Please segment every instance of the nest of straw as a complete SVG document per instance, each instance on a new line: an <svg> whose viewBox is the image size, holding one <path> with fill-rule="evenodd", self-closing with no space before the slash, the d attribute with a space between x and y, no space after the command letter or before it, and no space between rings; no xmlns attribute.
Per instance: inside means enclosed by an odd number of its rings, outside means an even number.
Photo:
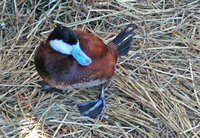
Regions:
<svg viewBox="0 0 200 138"><path fill-rule="evenodd" d="M145 1L133 0L119 0L111 1L95 0L91 1L87 0L78 1L80 0L64 1L60 0L44 1L31 1L2 0L0 3L0 94L0 137L100 137L200 137L200 34L200 24L199 20L200 10L200 4L199 0L187 1L189 0L173 1L149 0ZM54 27L59 24L65 25L72 28L81 29L91 33L99 37L106 43L110 41L130 22L134 23L138 28L135 32L134 43L129 53L119 59L113 79L107 84L106 94L107 110L102 118L95 120L80 115L76 105L83 102L95 99L100 92L100 87L81 89L74 89L65 94L42 92L36 82L41 79L38 75L35 68L33 59L35 51L40 42L46 39Z"/></svg>

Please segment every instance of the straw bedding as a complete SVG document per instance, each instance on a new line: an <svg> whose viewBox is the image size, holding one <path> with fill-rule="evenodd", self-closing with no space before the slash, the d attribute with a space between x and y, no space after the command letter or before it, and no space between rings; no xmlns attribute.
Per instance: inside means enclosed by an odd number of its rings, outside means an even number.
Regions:
<svg viewBox="0 0 200 138"><path fill-rule="evenodd" d="M0 112L0 137L74 137L199 137L200 135L200 69L200 0L182 0L178 1L172 0L167 1L163 0L107 0L109 1L97 0L89 1L83 0L80 1L76 0L69 1L59 0L44 1L40 0L36 1L32 0L28 1L24 0L2 0L0 3ZM42 92L36 81L41 79L38 75L35 68L33 59L35 50L41 41L45 40L56 25L61 24L72 28L85 30L99 37L106 43L110 41L131 21L137 28L134 38L134 43L129 53L119 59L114 76L111 82L107 83L106 94L107 109L103 117L96 120L86 117L80 115L77 108L77 104L97 98L100 91L100 87L69 90L67 94Z"/></svg>

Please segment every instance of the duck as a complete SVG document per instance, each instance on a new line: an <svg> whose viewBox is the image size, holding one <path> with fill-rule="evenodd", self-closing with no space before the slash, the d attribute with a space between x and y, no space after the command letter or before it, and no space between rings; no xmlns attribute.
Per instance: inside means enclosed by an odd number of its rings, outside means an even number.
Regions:
<svg viewBox="0 0 200 138"><path fill-rule="evenodd" d="M133 43L132 41L135 34L132 32L137 28L135 27L129 28L133 25L129 23L126 28L119 33L112 41L106 44L98 37L90 33L80 30L71 29L65 26L60 25L54 28L54 29L48 37L47 40L42 41L36 50L34 58L35 66L37 71L39 75L43 80L39 82L41 89L45 91L52 90L56 90L64 92L76 88L84 88L96 86L101 85L101 92L98 98L94 100L88 101L84 103L78 104L78 108L81 114L81 115L90 117L94 119L101 117L104 113L106 108L105 97L105 83L109 81L112 77L114 73L116 64L119 57L125 55L129 52L130 48Z"/></svg>

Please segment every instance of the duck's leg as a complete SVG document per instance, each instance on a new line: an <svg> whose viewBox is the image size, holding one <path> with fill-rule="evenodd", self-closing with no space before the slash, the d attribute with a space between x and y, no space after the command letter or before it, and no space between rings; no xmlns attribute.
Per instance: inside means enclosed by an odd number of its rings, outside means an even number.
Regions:
<svg viewBox="0 0 200 138"><path fill-rule="evenodd" d="M88 116L95 119L96 118L102 115L103 115L104 112L106 108L105 99L104 94L105 88L104 84L102 84L101 93L99 98L85 103L79 104L78 107L80 111L81 115Z"/></svg>
<svg viewBox="0 0 200 138"><path fill-rule="evenodd" d="M61 90L54 87L48 84L46 81L43 80L41 81L36 82L41 86L41 90L43 91L54 92L62 93L66 93L66 90Z"/></svg>

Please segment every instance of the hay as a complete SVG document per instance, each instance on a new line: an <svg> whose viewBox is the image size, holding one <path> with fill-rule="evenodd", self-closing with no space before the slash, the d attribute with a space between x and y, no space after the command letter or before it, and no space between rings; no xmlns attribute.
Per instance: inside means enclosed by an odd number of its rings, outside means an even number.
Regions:
<svg viewBox="0 0 200 138"><path fill-rule="evenodd" d="M188 1L186 0L177 1L153 0L141 1L131 0L103 1L99 0L93 1L79 1L75 0L69 1L56 0L48 1L32 1L1 0L0 5L0 89L0 137L97 137L200 137L200 95L200 21L200 4L199 0ZM41 92L39 87L36 82L40 79L35 69L33 59L35 50L41 41L46 39L48 35L57 24L62 24L72 28L81 29L92 33L102 38L103 42L110 42L129 22L133 22L138 28L135 32L134 43L128 55L120 58L114 75L112 81L108 85L106 92L107 101L107 109L103 117L98 120L94 120L80 115L76 105L85 101L95 99L101 91L99 87L71 90L66 95L55 93L47 93Z"/></svg>

